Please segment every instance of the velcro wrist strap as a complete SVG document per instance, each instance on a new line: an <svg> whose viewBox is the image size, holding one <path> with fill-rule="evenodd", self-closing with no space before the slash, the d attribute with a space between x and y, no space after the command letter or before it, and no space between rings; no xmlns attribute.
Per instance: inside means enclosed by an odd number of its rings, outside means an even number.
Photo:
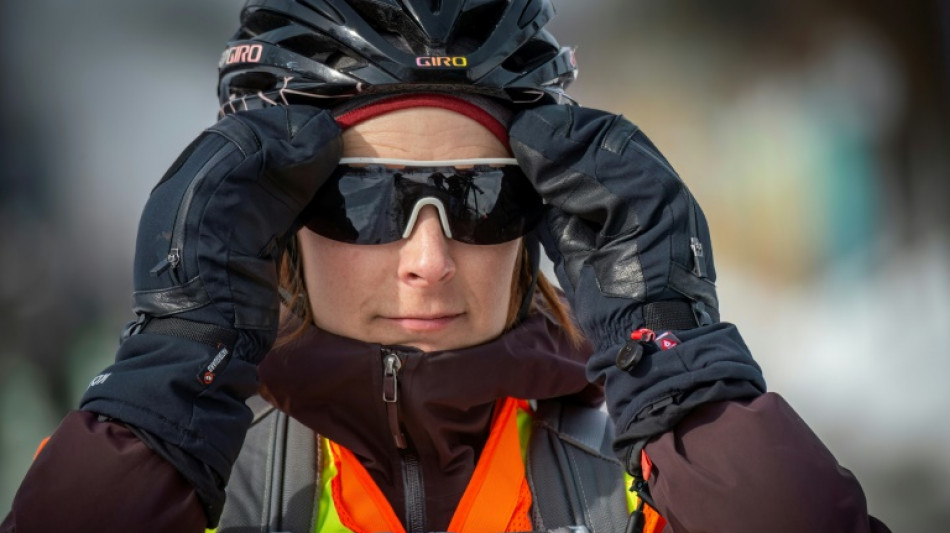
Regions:
<svg viewBox="0 0 950 533"><path fill-rule="evenodd" d="M235 330L214 325L186 320L174 317L150 318L138 332L144 333L164 335L183 338L215 347L221 344L230 348L234 347L238 334Z"/></svg>
<svg viewBox="0 0 950 533"><path fill-rule="evenodd" d="M642 309L645 327L654 331L683 330L692 329L702 325L695 314L693 304L683 301L675 301L650 302L643 305Z"/></svg>

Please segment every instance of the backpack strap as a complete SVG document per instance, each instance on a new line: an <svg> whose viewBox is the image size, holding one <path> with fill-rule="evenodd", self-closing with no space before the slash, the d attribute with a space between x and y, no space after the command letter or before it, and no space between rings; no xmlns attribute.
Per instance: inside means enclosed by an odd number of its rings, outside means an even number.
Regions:
<svg viewBox="0 0 950 533"><path fill-rule="evenodd" d="M592 533L604 533L624 531L628 517L622 465L613 453L612 446L614 431L607 414L599 409L572 404L558 400L539 401L528 449L526 474L534 499L532 518L536 530L578 529L585 526Z"/></svg>
<svg viewBox="0 0 950 533"><path fill-rule="evenodd" d="M253 413L253 420L226 487L226 501L217 533L269 532L274 533L312 533L315 525L321 459L316 436L313 431L274 407L258 395L246 401Z"/></svg>

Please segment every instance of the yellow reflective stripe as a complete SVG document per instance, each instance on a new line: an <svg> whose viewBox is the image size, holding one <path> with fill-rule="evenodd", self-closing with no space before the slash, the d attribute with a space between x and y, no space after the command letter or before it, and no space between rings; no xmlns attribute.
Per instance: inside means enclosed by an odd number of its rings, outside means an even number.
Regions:
<svg viewBox="0 0 950 533"><path fill-rule="evenodd" d="M666 522L656 510L648 504L644 504L644 516L643 533L656 533L662 530L665 526ZM631 490L633 485L633 478L628 473L624 472L624 483L628 508L628 512L632 512L639 506L639 499L636 491Z"/></svg>
<svg viewBox="0 0 950 533"><path fill-rule="evenodd" d="M314 528L315 533L350 533L350 530L343 525L333 500L332 489L332 481L338 473L329 443L326 438L320 437L320 444L322 451L323 462L320 479L318 507L317 521Z"/></svg>
<svg viewBox="0 0 950 533"><path fill-rule="evenodd" d="M624 469L623 473L624 477L623 483L628 509L628 513L632 513L638 507L639 499L636 491L632 490L634 481L632 476Z"/></svg>
<svg viewBox="0 0 950 533"><path fill-rule="evenodd" d="M519 407L516 413L516 423L518 429L522 462L526 465L528 447L531 435L533 417L534 413L530 409L522 409Z"/></svg>

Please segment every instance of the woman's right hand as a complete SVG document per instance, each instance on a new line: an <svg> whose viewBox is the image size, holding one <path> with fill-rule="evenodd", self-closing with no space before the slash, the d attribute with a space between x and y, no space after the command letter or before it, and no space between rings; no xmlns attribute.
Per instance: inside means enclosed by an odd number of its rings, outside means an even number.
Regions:
<svg viewBox="0 0 950 533"><path fill-rule="evenodd" d="M309 107L270 107L227 116L201 134L178 159L153 190L145 206L139 227L134 266L134 310L139 318L126 329L114 364L93 380L81 402L81 409L124 422L195 485L213 521L221 508L224 487L251 418L243 401L257 390L256 367L276 339L279 314L277 283L278 262L285 244L302 224L303 210L338 163L342 147L339 128L328 112Z"/></svg>

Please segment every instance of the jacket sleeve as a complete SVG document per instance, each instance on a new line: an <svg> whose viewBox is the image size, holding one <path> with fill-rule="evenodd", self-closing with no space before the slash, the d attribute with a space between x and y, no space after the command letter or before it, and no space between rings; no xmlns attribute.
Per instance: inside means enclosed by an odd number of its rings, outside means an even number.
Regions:
<svg viewBox="0 0 950 533"><path fill-rule="evenodd" d="M839 465L831 453L779 394L768 393L749 401L731 401L706 404L695 409L672 430L646 444L645 451L653 466L648 485L659 512L669 521L665 533L702 532L841 532L880 533L890 531L882 523L868 515L865 497L861 487L851 472Z"/></svg>
<svg viewBox="0 0 950 533"><path fill-rule="evenodd" d="M67 415L29 469L14 499L12 509L0 527L0 533L25 533L58 531L87 532L172 531L186 533L205 532L206 517L195 490L172 465L151 450L125 426L119 423L100 420L96 413L73 411Z"/></svg>

